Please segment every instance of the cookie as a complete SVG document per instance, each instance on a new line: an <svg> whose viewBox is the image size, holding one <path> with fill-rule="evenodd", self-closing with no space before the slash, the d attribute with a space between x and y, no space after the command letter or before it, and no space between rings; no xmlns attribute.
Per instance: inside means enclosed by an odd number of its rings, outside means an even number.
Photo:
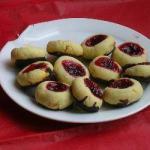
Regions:
<svg viewBox="0 0 150 150"><path fill-rule="evenodd" d="M100 56L96 57L90 64L89 67L89 71L92 76L93 77L107 82L108 81L116 79L120 77L120 73L122 72L122 69L120 65L112 59L107 56Z"/></svg>
<svg viewBox="0 0 150 150"><path fill-rule="evenodd" d="M103 100L107 103L114 106L126 106L133 103L134 102L138 101L142 96L143 94L143 89L141 85L137 80L129 78L121 78L116 80L115 80L109 84L109 85L104 91L103 96Z"/></svg>
<svg viewBox="0 0 150 150"><path fill-rule="evenodd" d="M46 50L36 47L28 45L23 47L18 48L14 48L11 52L11 59L13 64L17 67L21 68L26 66L34 62L39 61L45 61L46 59L47 54Z"/></svg>
<svg viewBox="0 0 150 150"><path fill-rule="evenodd" d="M130 65L127 67L126 68L124 71L124 76L126 76L140 80L145 81L150 81L150 62L145 62L141 63Z"/></svg>
<svg viewBox="0 0 150 150"><path fill-rule="evenodd" d="M92 59L98 56L107 55L109 55L113 50L115 46L115 39L111 36L107 35L103 35L99 34L100 35L95 35L88 38L84 41L83 41L81 45L82 45L83 49L83 57L87 59Z"/></svg>
<svg viewBox="0 0 150 150"><path fill-rule="evenodd" d="M47 51L49 54L64 55L78 56L82 56L83 54L83 49L80 44L75 43L69 40L59 40L55 41L52 41L48 42L47 47Z"/></svg>
<svg viewBox="0 0 150 150"><path fill-rule="evenodd" d="M73 80L78 77L89 77L89 73L87 68L78 60L72 57L68 56L62 56L55 62L54 67L54 71L56 75L57 80L63 83L67 83L67 84L71 85Z"/></svg>
<svg viewBox="0 0 150 150"><path fill-rule="evenodd" d="M116 47L112 55L112 58L116 61L122 66L128 65L130 64L134 64L144 62L147 60L146 51L145 49L138 44L137 43L129 42L128 43L124 43L122 44L118 47Z"/></svg>
<svg viewBox="0 0 150 150"><path fill-rule="evenodd" d="M61 110L66 108L70 106L73 102L73 98L70 92L70 88L69 85L62 83L54 81L46 81L41 83L36 87L35 94L36 102L41 105L47 108L54 110Z"/></svg>
<svg viewBox="0 0 150 150"><path fill-rule="evenodd" d="M80 77L80 78L75 79L72 84L71 89L72 93L75 98L78 105L85 110L89 112L94 112L98 111L100 107L101 107L103 102L102 97L103 92L99 85L94 82L88 78L84 78Z"/></svg>
<svg viewBox="0 0 150 150"><path fill-rule="evenodd" d="M37 84L49 78L52 73L53 69L53 67L51 63L47 61L40 61L33 63L27 66L18 73L17 77L17 81L19 85L23 87L30 86Z"/></svg>

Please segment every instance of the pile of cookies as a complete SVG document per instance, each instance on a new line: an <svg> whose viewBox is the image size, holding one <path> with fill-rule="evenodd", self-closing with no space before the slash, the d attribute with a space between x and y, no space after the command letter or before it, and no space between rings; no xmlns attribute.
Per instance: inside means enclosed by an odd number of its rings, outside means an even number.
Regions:
<svg viewBox="0 0 150 150"><path fill-rule="evenodd" d="M36 102L50 109L55 110L60 110L64 109L68 107L74 103L81 108L86 111L91 112L95 112L99 110L103 103L115 106L126 106L133 103L137 101L142 97L143 93L143 87L139 81L150 81L150 62L147 62L147 56L146 51L143 47L136 43L130 42L124 43L118 46L116 44L115 40L112 36L99 34L100 35L94 35L86 39L80 44L78 44L68 40L62 40L52 41L48 42L46 50L39 48L31 46L26 46L18 48L14 48L11 53L11 58L13 63L16 67L21 69L17 75L17 83L22 87L26 87L36 86L35 92L35 96ZM48 55L54 55L59 58L52 64L47 58ZM105 89L102 89L99 84L93 81L97 81L100 83L105 83L106 87ZM81 62L81 58L86 60L88 63L88 67Z"/></svg>

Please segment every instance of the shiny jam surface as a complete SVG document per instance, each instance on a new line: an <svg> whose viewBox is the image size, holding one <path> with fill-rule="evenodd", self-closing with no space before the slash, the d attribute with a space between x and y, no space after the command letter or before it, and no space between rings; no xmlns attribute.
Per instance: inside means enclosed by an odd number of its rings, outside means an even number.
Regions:
<svg viewBox="0 0 150 150"><path fill-rule="evenodd" d="M97 35L93 36L86 40L85 45L89 46L93 46L101 42L107 38L107 36L105 35Z"/></svg>
<svg viewBox="0 0 150 150"><path fill-rule="evenodd" d="M98 66L106 68L112 70L116 72L120 72L121 70L118 66L111 58L105 57L101 57L95 61L95 64Z"/></svg>
<svg viewBox="0 0 150 150"><path fill-rule="evenodd" d="M90 90L93 94L94 95L99 98L101 98L103 92L102 91L98 84L97 84L89 79L87 78L85 78L84 81L85 84Z"/></svg>
<svg viewBox="0 0 150 150"><path fill-rule="evenodd" d="M109 87L115 88L119 88L122 89L127 88L133 85L133 82L131 80L127 79L118 79L120 80L116 80L110 83Z"/></svg>
<svg viewBox="0 0 150 150"><path fill-rule="evenodd" d="M46 63L39 63L37 64L32 64L27 67L23 72L23 73L27 73L33 70L38 69L43 69L41 70L46 69L48 68Z"/></svg>
<svg viewBox="0 0 150 150"><path fill-rule="evenodd" d="M66 91L69 87L66 85L62 83L57 82L53 81L55 82L49 82L46 87L48 88L46 89L57 92L61 92Z"/></svg>
<svg viewBox="0 0 150 150"><path fill-rule="evenodd" d="M127 42L129 43L125 43L119 46L119 49L125 53L132 56L137 55L142 55L144 53L144 49L139 45L135 43Z"/></svg>
<svg viewBox="0 0 150 150"><path fill-rule="evenodd" d="M62 64L64 68L70 75L75 76L84 76L86 74L85 70L82 65L70 60L65 60L61 62L63 63Z"/></svg>

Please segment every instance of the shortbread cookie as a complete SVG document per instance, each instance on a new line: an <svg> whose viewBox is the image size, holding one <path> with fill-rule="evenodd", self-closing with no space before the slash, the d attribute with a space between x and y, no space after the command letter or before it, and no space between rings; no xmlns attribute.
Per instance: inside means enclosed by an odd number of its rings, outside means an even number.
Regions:
<svg viewBox="0 0 150 150"><path fill-rule="evenodd" d="M116 79L120 77L120 74L122 70L121 66L116 62L112 59L107 56L99 56L97 57L90 63L89 68L90 73L93 77L101 80L108 81Z"/></svg>
<svg viewBox="0 0 150 150"><path fill-rule="evenodd" d="M34 62L39 61L45 61L46 59L47 54L46 50L36 47L35 47L28 45L23 47L18 48L14 48L11 53L11 59L13 63L14 64L18 67L24 67Z"/></svg>
<svg viewBox="0 0 150 150"><path fill-rule="evenodd" d="M62 55L66 55L79 56L83 55L83 49L80 44L75 43L69 40L63 41L65 40L59 40L55 41L52 41L48 42L47 48L47 52L50 54Z"/></svg>
<svg viewBox="0 0 150 150"><path fill-rule="evenodd" d="M102 105L103 100L102 99L102 94L103 94L102 90L99 85L94 82L88 78L84 78L80 77L80 78L75 79L72 84L71 88L73 96L75 97L78 105L85 110L91 112L95 112L99 110L99 109Z"/></svg>
<svg viewBox="0 0 150 150"><path fill-rule="evenodd" d="M134 78L139 80L148 81L150 80L150 62L144 62L142 63L141 63L130 65L127 67L126 68L124 71L124 75L130 77Z"/></svg>
<svg viewBox="0 0 150 150"><path fill-rule="evenodd" d="M143 93L143 89L141 85L137 80L129 78L121 78L117 80L115 80L112 82L110 84L104 91L103 98L106 103L116 106L126 106L132 103L137 101L142 97Z"/></svg>
<svg viewBox="0 0 150 150"><path fill-rule="evenodd" d="M115 46L115 39L111 36L107 35L103 35L99 34L100 35L95 35L86 39L81 45L82 45L83 49L83 56L88 59L92 59L98 56L107 55L109 55L113 50Z"/></svg>
<svg viewBox="0 0 150 150"><path fill-rule="evenodd" d="M29 86L31 86L41 82L49 78L53 70L53 68L52 64L47 61L40 61L33 63L27 66L18 73L17 77L17 81L19 85L24 87Z"/></svg>
<svg viewBox="0 0 150 150"><path fill-rule="evenodd" d="M147 60L146 51L146 50L139 45L139 44L131 42L127 42L129 43L124 43L122 44L118 47L116 47L112 55L112 58L116 61L122 66L124 66L130 64L134 64L144 62Z"/></svg>
<svg viewBox="0 0 150 150"><path fill-rule="evenodd" d="M54 71L56 75L56 78L61 82L66 83L70 85L71 85L72 82L75 78L80 77L89 77L89 73L86 67L78 60L72 57L68 56L63 56L61 57L55 62L54 67Z"/></svg>
<svg viewBox="0 0 150 150"><path fill-rule="evenodd" d="M36 102L47 108L55 110L61 110L66 108L72 104L73 102L73 97L71 95L69 85L62 83L54 81L46 81L41 83L37 86L37 87L35 91L35 94Z"/></svg>

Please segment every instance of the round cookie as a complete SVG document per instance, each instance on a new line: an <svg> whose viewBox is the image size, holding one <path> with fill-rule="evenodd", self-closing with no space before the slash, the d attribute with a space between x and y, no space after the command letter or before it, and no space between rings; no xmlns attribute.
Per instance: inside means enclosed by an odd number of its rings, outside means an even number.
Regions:
<svg viewBox="0 0 150 150"><path fill-rule="evenodd" d="M73 97L71 95L69 85L62 83L54 81L46 81L41 83L37 86L37 87L35 91L35 94L36 102L50 109L57 110L61 110L66 108L72 104L73 102Z"/></svg>
<svg viewBox="0 0 150 150"><path fill-rule="evenodd" d="M140 46L139 44L131 42L127 42L129 43L124 43L122 44L118 47L116 47L112 55L112 58L116 61L122 66L124 66L130 64L134 64L138 63L145 62L147 58L145 49Z"/></svg>
<svg viewBox="0 0 150 150"><path fill-rule="evenodd" d="M111 105L118 106L126 106L132 103L137 101L142 97L143 93L143 89L141 85L137 80L129 78L121 78L117 80L115 80L109 84L109 85L104 91L103 96L103 100L107 103Z"/></svg>
<svg viewBox="0 0 150 150"><path fill-rule="evenodd" d="M142 63L141 63L130 65L127 67L126 68L124 71L124 75L130 77L134 78L139 80L148 81L150 80L150 62L144 62Z"/></svg>
<svg viewBox="0 0 150 150"><path fill-rule="evenodd" d="M49 41L47 45L47 52L50 54L65 55L79 56L83 55L83 49L80 44L75 43L69 40L64 40L66 41L62 40L58 40L56 41Z"/></svg>
<svg viewBox="0 0 150 150"><path fill-rule="evenodd" d="M83 47L83 54L84 58L88 59L92 59L98 56L107 55L109 55L113 50L115 46L115 39L111 36L107 35L103 35L99 34L100 35L95 35L88 38L83 42L82 42L81 46Z"/></svg>
<svg viewBox="0 0 150 150"><path fill-rule="evenodd" d="M103 93L101 88L94 82L88 78L84 78L81 77L77 78L73 81L71 88L73 96L75 97L78 105L85 110L90 112L94 112L98 111L101 106L103 101L102 99L102 95Z"/></svg>
<svg viewBox="0 0 150 150"><path fill-rule="evenodd" d="M19 85L23 87L30 86L34 85L43 81L49 78L52 73L53 69L53 67L51 63L47 61L39 61L34 63L33 63L27 66L18 73L17 77L17 81Z"/></svg>
<svg viewBox="0 0 150 150"><path fill-rule="evenodd" d="M122 69L120 65L112 59L107 56L99 56L97 57L90 63L89 68L90 73L93 77L104 81L108 81L116 79L120 77L120 73L122 72Z"/></svg>
<svg viewBox="0 0 150 150"><path fill-rule="evenodd" d="M62 56L58 59L57 60L54 65L54 71L56 75L56 77L60 82L69 84L70 85L71 85L73 80L78 77L89 77L89 73L86 67L78 60L72 57L68 56Z"/></svg>
<svg viewBox="0 0 150 150"><path fill-rule="evenodd" d="M14 48L11 53L11 57L12 63L16 66L20 68L20 67L24 67L34 62L38 61L42 61L46 60L47 53L46 50L36 47L29 45L26 46L18 48Z"/></svg>

